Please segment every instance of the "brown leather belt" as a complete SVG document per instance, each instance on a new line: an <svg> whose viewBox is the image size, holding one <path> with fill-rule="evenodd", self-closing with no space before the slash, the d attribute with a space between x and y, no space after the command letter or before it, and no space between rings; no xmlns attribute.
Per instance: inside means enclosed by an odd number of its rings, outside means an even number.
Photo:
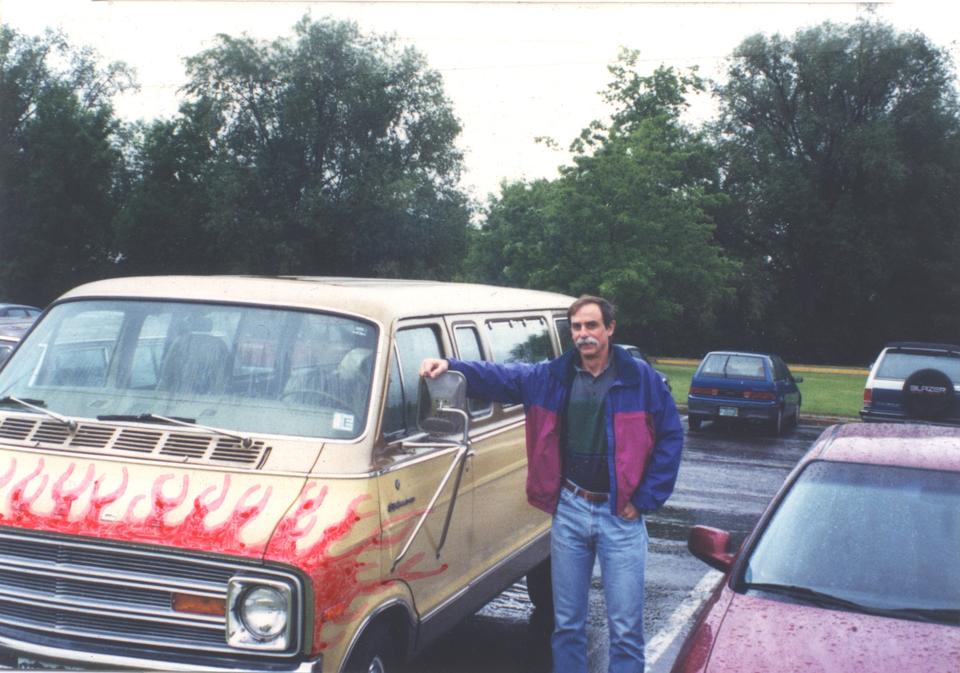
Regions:
<svg viewBox="0 0 960 673"><path fill-rule="evenodd" d="M595 503L603 503L607 501L609 496L605 493L594 492L583 489L568 481L563 481L563 487L570 491L575 495L581 497L590 502Z"/></svg>

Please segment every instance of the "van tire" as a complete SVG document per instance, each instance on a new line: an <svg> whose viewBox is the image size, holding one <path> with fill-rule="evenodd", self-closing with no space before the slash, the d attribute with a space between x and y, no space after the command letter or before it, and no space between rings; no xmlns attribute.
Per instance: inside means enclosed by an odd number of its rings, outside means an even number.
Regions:
<svg viewBox="0 0 960 673"><path fill-rule="evenodd" d="M552 614L553 610L553 601L550 557L548 557L528 572L526 576L527 593L534 607Z"/></svg>
<svg viewBox="0 0 960 673"><path fill-rule="evenodd" d="M344 673L396 673L400 672L401 659L400 655L401 649L398 643L399 634L392 634L387 621L382 619L375 622L366 629L357 643L344 668Z"/></svg>

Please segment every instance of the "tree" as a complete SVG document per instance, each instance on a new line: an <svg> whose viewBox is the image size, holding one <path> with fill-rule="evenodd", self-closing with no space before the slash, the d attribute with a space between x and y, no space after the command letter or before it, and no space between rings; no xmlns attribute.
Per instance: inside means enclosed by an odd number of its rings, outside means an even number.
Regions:
<svg viewBox="0 0 960 673"><path fill-rule="evenodd" d="M555 290L572 294L600 293L621 307L620 338L644 344L644 348L675 353L699 351L719 305L729 295L729 278L735 266L723 256L713 238L711 211L724 202L712 187L716 182L710 148L702 136L683 125L680 120L688 92L702 87L699 78L662 67L647 77L636 73L637 52L625 51L611 71L613 78L605 97L615 108L610 125L593 122L572 145L573 164L562 168L559 180L504 185L500 198L491 202L483 228L475 235L469 260L472 274L489 281Z"/></svg>
<svg viewBox="0 0 960 673"><path fill-rule="evenodd" d="M957 99L948 55L917 34L898 33L888 26L867 20L843 27L828 23L797 32L793 38L754 36L745 40L734 53L726 83L718 88L722 113L717 129L724 155L723 186L732 204L719 218L719 238L731 254L747 261L754 283L743 286L755 313L758 304L770 331L759 338L791 356L823 361L864 361L886 340L894 338L954 340L960 325L956 299L960 294L960 267L955 263L960 249L960 155Z"/></svg>
<svg viewBox="0 0 960 673"><path fill-rule="evenodd" d="M174 123L158 125L145 137L141 185L125 221L129 267L151 267L150 240L166 248L165 258L180 258L184 247L205 250L203 268L214 271L254 273L304 273L445 276L459 268L469 216L468 202L458 186L462 159L453 142L461 129L443 92L441 79L414 49L400 48L392 37L362 35L353 23L305 18L295 25L293 38L261 43L248 37L219 36L217 45L187 60L187 103ZM169 223L167 236L152 232L164 219Z"/></svg>
<svg viewBox="0 0 960 673"><path fill-rule="evenodd" d="M111 272L111 223L126 182L121 148L124 130L114 116L110 101L113 95L133 85L131 72L122 64L99 65L93 50L71 47L60 33L48 32L41 37L28 37L8 27L0 25L0 257L0 288L7 299L44 305L69 287Z"/></svg>

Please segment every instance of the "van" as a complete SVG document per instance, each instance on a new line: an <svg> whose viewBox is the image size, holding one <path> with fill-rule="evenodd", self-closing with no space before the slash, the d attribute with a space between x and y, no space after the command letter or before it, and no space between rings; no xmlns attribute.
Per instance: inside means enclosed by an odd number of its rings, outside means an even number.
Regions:
<svg viewBox="0 0 960 673"><path fill-rule="evenodd" d="M523 407L465 399L464 388L430 394L417 372L425 357L449 356L505 362L546 360L558 355L571 297L534 291L438 282L333 278L154 277L101 280L70 291L51 306L0 371L0 647L23 663L63 662L81 666L167 670L383 671L421 651L439 635L525 575L534 604L549 602L549 517L525 501L526 462Z"/></svg>

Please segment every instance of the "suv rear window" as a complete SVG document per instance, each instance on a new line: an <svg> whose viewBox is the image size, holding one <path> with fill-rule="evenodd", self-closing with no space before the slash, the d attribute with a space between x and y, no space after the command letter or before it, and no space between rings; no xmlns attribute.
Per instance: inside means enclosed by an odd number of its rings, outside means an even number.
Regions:
<svg viewBox="0 0 960 673"><path fill-rule="evenodd" d="M905 379L915 371L923 369L937 369L948 375L955 385L960 383L960 358L944 355L925 354L905 352L888 352L883 358L879 365L875 377L883 379Z"/></svg>

